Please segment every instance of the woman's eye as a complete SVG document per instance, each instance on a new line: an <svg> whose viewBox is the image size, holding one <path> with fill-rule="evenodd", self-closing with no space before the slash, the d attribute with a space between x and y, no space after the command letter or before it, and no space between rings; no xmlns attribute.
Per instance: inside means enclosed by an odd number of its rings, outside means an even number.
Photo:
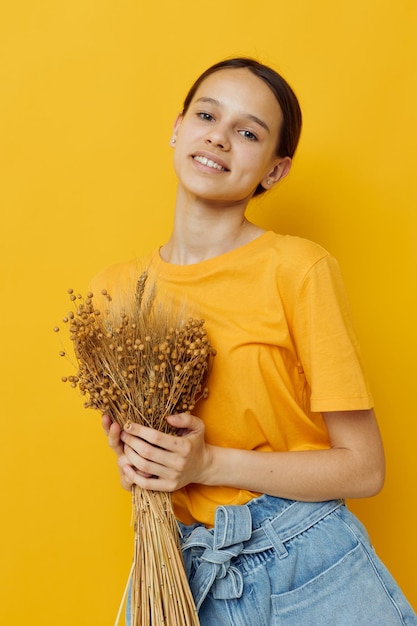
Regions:
<svg viewBox="0 0 417 626"><path fill-rule="evenodd" d="M197 114L202 120L207 121L211 121L214 119L212 115L206 112L201 112Z"/></svg>
<svg viewBox="0 0 417 626"><path fill-rule="evenodd" d="M257 141L257 138L255 134L250 131L246 130L242 130L238 132L241 134L241 135L249 140L253 141Z"/></svg>

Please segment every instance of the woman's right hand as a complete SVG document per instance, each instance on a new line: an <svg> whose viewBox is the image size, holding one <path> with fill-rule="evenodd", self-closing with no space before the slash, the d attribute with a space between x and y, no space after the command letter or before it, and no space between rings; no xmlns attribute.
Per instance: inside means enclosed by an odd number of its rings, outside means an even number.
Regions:
<svg viewBox="0 0 417 626"><path fill-rule="evenodd" d="M102 415L102 427L108 439L108 443L111 449L113 450L117 457L117 462L120 478L121 485L126 491L131 491L133 483L130 479L128 479L124 470L127 466L137 472L139 471L130 464L124 452L124 445L120 437L122 431L120 427L117 423L113 423L111 419L108 415ZM146 478L151 477L149 475L141 473Z"/></svg>

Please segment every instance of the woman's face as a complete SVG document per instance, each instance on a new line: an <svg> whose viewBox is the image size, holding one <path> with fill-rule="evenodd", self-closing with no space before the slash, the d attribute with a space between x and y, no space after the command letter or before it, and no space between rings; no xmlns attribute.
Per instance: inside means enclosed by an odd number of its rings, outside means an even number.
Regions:
<svg viewBox="0 0 417 626"><path fill-rule="evenodd" d="M282 113L274 94L263 81L246 69L222 69L207 77L198 89L186 113L178 118L174 128L176 141L174 164L179 183L191 194L203 199L231 203L238 203L249 200L260 182L267 190L288 172L291 162L289 157L277 157L276 151L282 120Z"/></svg>

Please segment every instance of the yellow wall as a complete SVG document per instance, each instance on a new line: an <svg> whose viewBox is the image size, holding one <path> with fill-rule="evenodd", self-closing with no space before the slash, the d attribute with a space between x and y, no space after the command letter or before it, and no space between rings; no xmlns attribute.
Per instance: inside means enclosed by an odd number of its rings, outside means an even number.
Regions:
<svg viewBox="0 0 417 626"><path fill-rule="evenodd" d="M67 310L67 287L83 291L92 275L104 265L149 250L164 240L170 228L174 189L169 142L171 126L190 81L206 66L228 55L249 54L278 67L296 88L303 106L306 126L294 170L281 188L252 207L251 216L263 226L308 237L328 247L341 262L375 398L388 461L386 489L377 498L351 504L368 527L377 549L417 608L416 462L417 415L413 392L416 387L416 294L417 276L416 187L416 4L414 0L326 0L285 2L233 0L222 4L140 0L17 0L2 4L0 19L1 305L2 348L0 457L1 461L0 622L5 626L27 624L43 626L107 626L113 622L131 561L130 497L119 488L114 461L99 426L99 415L84 410L78 396L59 381L70 367L58 358L58 338L51 330Z"/></svg>

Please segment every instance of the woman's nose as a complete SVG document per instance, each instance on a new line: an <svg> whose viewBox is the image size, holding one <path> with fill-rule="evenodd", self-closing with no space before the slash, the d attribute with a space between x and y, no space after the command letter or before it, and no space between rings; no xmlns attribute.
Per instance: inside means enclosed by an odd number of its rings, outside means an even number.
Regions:
<svg viewBox="0 0 417 626"><path fill-rule="evenodd" d="M205 141L208 145L212 145L223 150L228 150L230 147L230 141L228 137L227 132L219 127L217 127L212 129L208 132L206 136Z"/></svg>

